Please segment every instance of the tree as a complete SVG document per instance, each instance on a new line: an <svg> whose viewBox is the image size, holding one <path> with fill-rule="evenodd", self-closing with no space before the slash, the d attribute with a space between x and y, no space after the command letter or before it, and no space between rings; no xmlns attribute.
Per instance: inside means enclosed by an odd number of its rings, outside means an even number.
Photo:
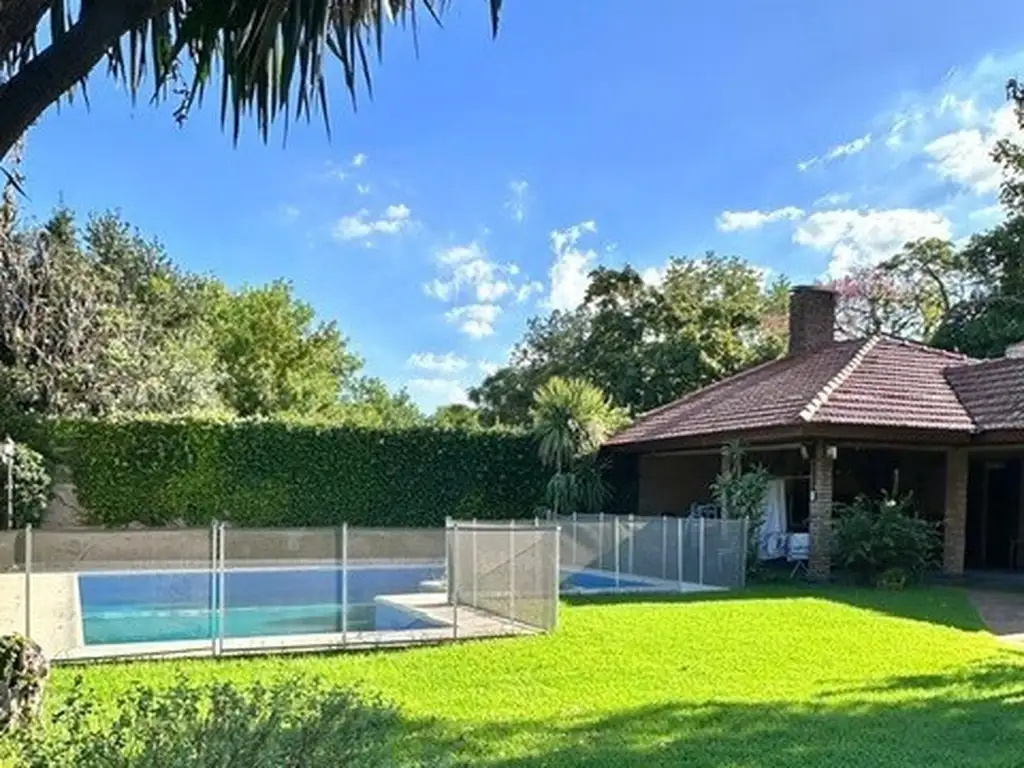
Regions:
<svg viewBox="0 0 1024 768"><path fill-rule="evenodd" d="M778 356L785 348L789 283L780 278L766 285L762 271L738 258L709 253L698 259L672 259L661 285L650 285L628 264L620 269L600 268L593 270L584 300L578 308L532 319L523 338L512 352L509 365L490 376L469 394L487 423L528 424L533 392L553 376L585 378L606 393L614 403L635 414L650 410L699 387L758 362Z"/></svg>
<svg viewBox="0 0 1024 768"><path fill-rule="evenodd" d="M51 481L44 458L38 453L22 443L16 443L13 459L12 476L13 480L12 487L13 517L11 528L24 528L26 524L38 525L42 520L43 514L51 497ZM4 466L0 463L0 503L5 503L7 491L7 472ZM5 512L0 517L6 516Z"/></svg>
<svg viewBox="0 0 1024 768"><path fill-rule="evenodd" d="M157 246L145 243L112 214L89 221L83 238L79 236L73 213L61 209L40 228L18 228L11 195L5 202L7 227L0 235L0 397L17 410L59 415L77 414L100 415L116 412L175 411L217 407L216 376L204 325L191 304L171 309L181 276L166 264Z"/></svg>
<svg viewBox="0 0 1024 768"><path fill-rule="evenodd" d="M437 426L445 429L476 430L481 428L480 413L476 408L462 404L451 404L438 407L430 420Z"/></svg>
<svg viewBox="0 0 1024 768"><path fill-rule="evenodd" d="M964 269L964 259L949 241L932 238L908 242L901 251L876 265L859 266L828 284L838 294L837 329L846 338L859 338L880 334L925 341L932 337L954 304L967 295L970 283Z"/></svg>
<svg viewBox="0 0 1024 768"><path fill-rule="evenodd" d="M315 323L316 313L310 305L295 298L290 284L282 280L262 287L247 287L236 293L223 295L214 319L214 334L217 359L225 374L220 391L227 405L241 416L308 415L325 414L339 404L346 384L362 366L362 362L347 350L347 344L334 323Z"/></svg>
<svg viewBox="0 0 1024 768"><path fill-rule="evenodd" d="M156 97L179 96L178 118L183 120L209 87L221 95L221 123L230 122L236 141L243 117L252 117L264 141L275 121L327 113L326 62L331 56L340 63L346 88L354 101L360 79L370 88L370 61L383 55L384 29L392 24L416 23L418 11L439 19L451 0L201 0L110 0L74 3L64 0L11 0L0 6L0 160L4 159L21 136L46 109L82 82L106 56L109 72L135 96L147 82L153 84ZM495 35L502 0L488 0Z"/></svg>
<svg viewBox="0 0 1024 768"><path fill-rule="evenodd" d="M548 486L548 497L555 515L579 510L590 512L599 511L609 496L609 490L601 475L603 467L596 456L600 446L611 433L629 422L624 410L615 407L601 390L586 380L554 377L536 391L532 414L540 461L554 471Z"/></svg>

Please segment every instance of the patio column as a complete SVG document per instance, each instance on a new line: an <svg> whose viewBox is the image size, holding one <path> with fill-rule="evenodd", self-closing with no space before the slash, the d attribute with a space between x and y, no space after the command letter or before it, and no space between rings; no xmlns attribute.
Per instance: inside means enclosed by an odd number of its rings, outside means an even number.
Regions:
<svg viewBox="0 0 1024 768"><path fill-rule="evenodd" d="M819 441L815 444L811 467L809 523L810 545L809 570L811 577L816 580L828 580L830 573L830 547L831 519L833 500L834 461L825 443Z"/></svg>
<svg viewBox="0 0 1024 768"><path fill-rule="evenodd" d="M946 475L944 521L943 569L946 574L958 575L963 573L964 563L968 475L968 458L966 448L950 448L946 454Z"/></svg>

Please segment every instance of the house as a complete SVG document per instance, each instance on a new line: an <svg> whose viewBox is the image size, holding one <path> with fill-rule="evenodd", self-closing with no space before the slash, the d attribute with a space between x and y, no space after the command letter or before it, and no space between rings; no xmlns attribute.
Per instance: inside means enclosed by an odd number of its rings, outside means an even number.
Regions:
<svg viewBox="0 0 1024 768"><path fill-rule="evenodd" d="M835 341L835 294L819 287L798 287L792 292L789 313L790 341L787 355L713 384L648 413L610 439L604 448L629 469L637 514L686 514L693 505L711 501L711 484L725 462L724 445L737 440L772 473L784 510L785 530L810 533L810 574L823 578L830 572L829 529L834 504L852 501L858 494L913 493L918 514L942 524L944 571L958 575L966 568L1024 568L1024 344L1013 345L1004 358L982 361L913 342L883 336Z"/></svg>

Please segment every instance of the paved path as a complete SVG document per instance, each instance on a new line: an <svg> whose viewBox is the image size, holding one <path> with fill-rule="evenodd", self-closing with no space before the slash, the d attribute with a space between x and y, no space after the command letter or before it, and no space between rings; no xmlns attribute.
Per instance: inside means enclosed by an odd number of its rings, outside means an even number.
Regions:
<svg viewBox="0 0 1024 768"><path fill-rule="evenodd" d="M968 595L989 631L1001 640L1024 644L1024 592L1016 592L970 589Z"/></svg>

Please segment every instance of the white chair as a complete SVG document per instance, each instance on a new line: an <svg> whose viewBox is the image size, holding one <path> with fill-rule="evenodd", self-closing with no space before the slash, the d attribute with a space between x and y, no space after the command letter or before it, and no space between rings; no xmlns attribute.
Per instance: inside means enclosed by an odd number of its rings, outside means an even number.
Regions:
<svg viewBox="0 0 1024 768"><path fill-rule="evenodd" d="M786 562L793 564L793 570L791 571L790 578L794 578L800 572L808 573L808 562L810 554L810 537L809 533L792 533L787 536L786 551Z"/></svg>

